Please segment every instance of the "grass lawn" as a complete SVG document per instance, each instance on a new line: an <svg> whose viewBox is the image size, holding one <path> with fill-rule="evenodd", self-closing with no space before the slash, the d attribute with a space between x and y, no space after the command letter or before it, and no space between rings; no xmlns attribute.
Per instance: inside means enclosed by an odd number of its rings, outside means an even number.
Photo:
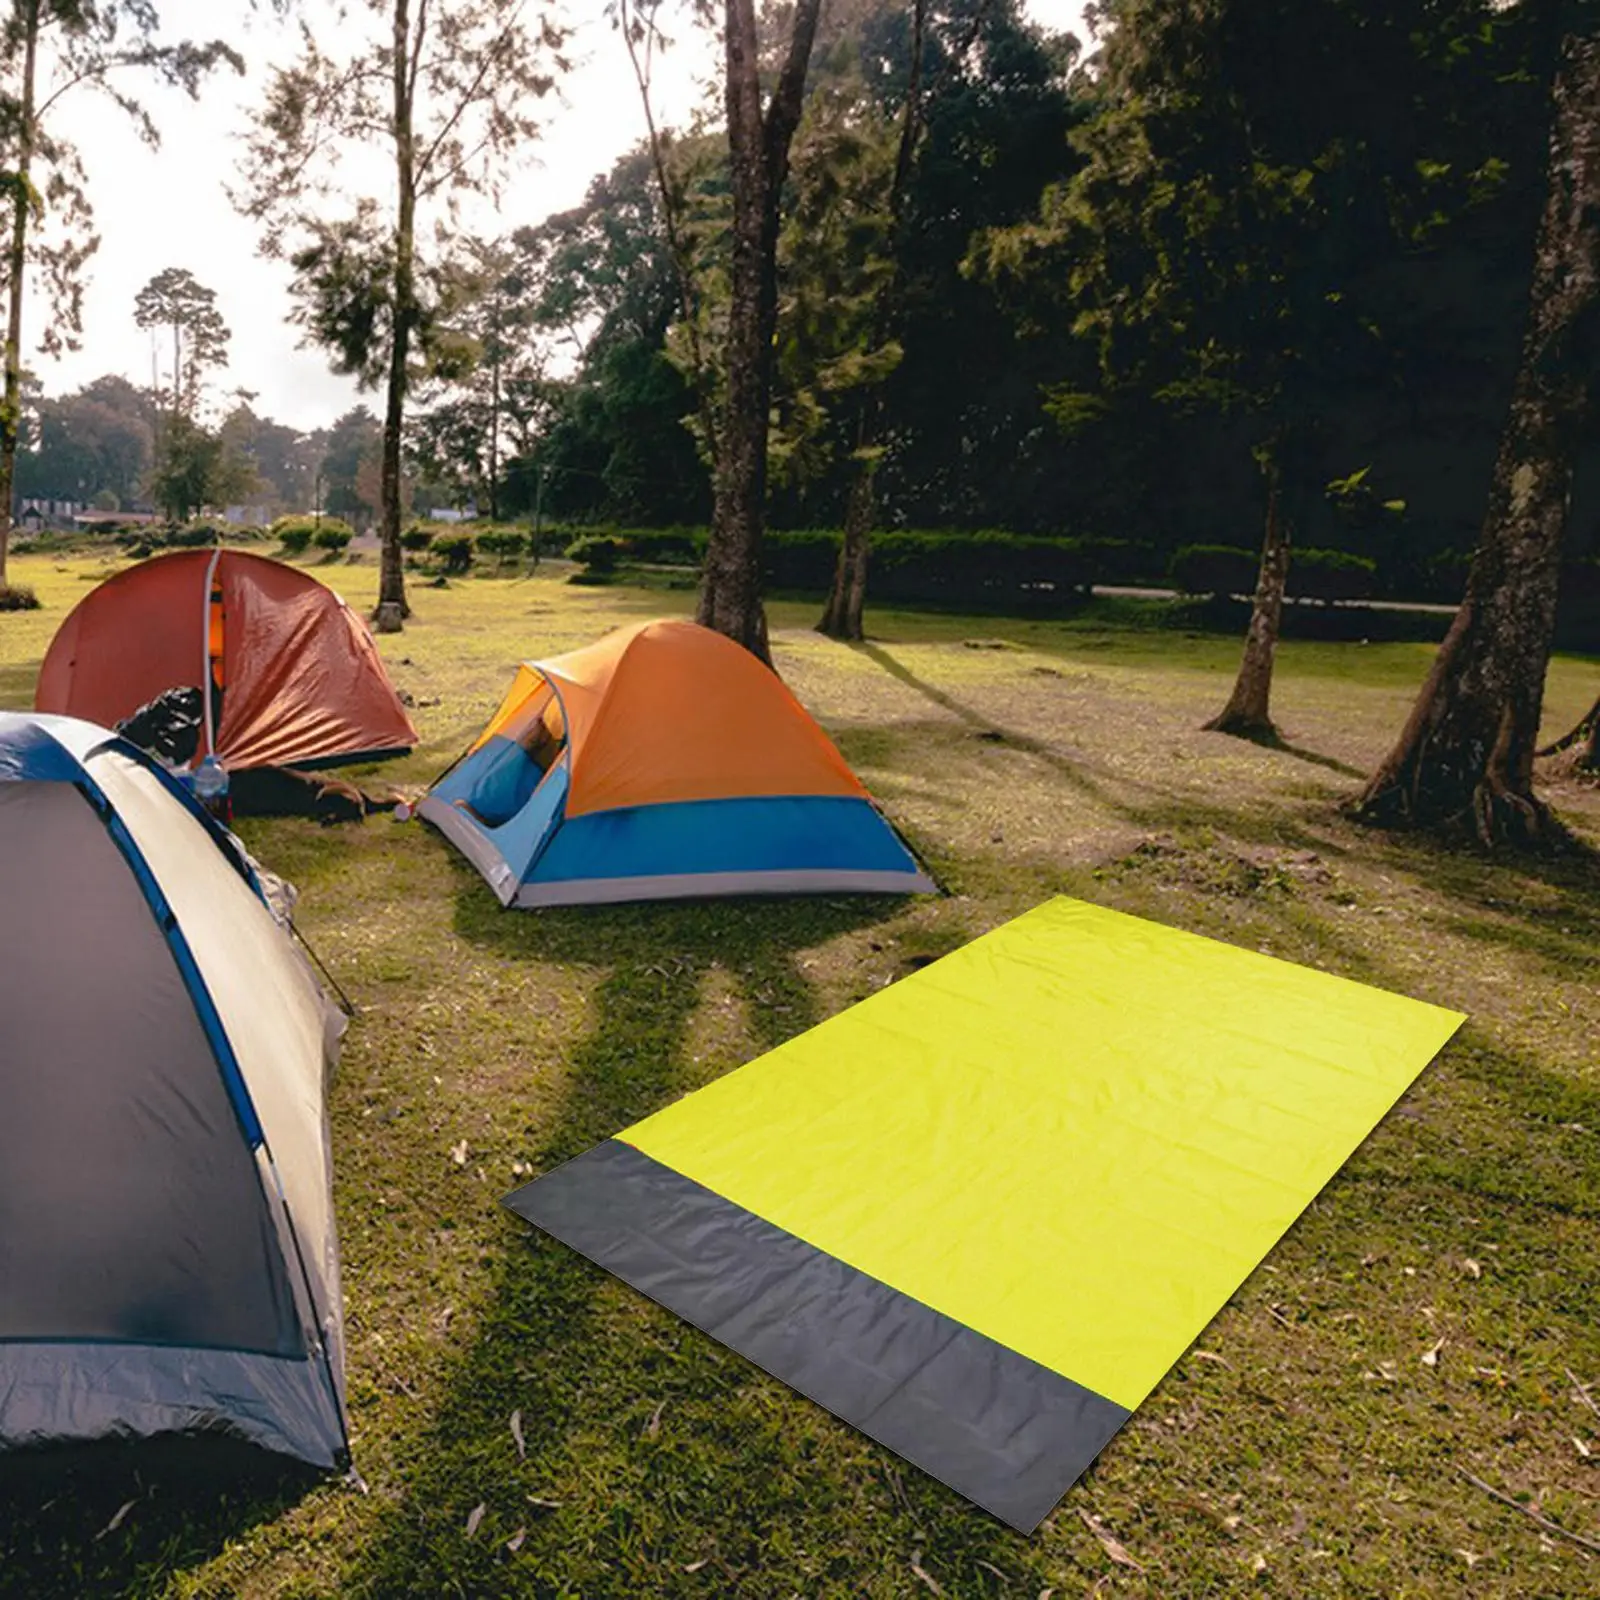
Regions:
<svg viewBox="0 0 1600 1600"><path fill-rule="evenodd" d="M1354 828L1336 810L1398 729L1426 666L1427 645L1286 645L1275 704L1291 748L1273 752L1196 730L1224 696L1239 654L1235 639L1057 623L873 614L871 644L851 650L807 632L814 608L780 604L772 615L779 667L952 892L923 902L847 898L503 913L477 875L427 827L381 820L326 831L298 819L244 825L250 848L302 888L302 927L359 1007L332 1102L358 1486L328 1482L303 1493L184 1488L125 1463L0 1507L0 1592L22 1596L1151 1596L1600 1596L1600 1560L1466 1482L1463 1469L1560 1526L1600 1542L1600 1416L1571 1378L1600 1381L1600 895L1592 862L1516 864ZM1470 1023L1223 1311L1037 1535L1023 1539L498 1207L507 1188L1056 892L1066 892L1471 1012ZM485 577L412 593L418 616L383 648L397 683L415 698L423 747L384 777L426 781L477 731L522 656L566 649L625 619L689 605L689 596ZM46 641L99 567L24 556L12 576L39 589L45 611L0 617L0 706L26 706ZM1562 732L1595 698L1597 662L1562 658L1551 671L1548 728ZM1600 842L1600 789L1568 779L1546 785L1563 816ZM324 571L363 602L376 581L371 565Z"/></svg>

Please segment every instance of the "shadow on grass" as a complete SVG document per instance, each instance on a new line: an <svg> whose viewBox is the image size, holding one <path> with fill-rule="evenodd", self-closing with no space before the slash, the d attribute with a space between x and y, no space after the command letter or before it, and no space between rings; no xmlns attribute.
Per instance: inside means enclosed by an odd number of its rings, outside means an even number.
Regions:
<svg viewBox="0 0 1600 1600"><path fill-rule="evenodd" d="M1046 742L1000 724L941 689L921 679L879 646L868 643L851 646L893 677L968 725L981 740L1031 755L1086 798L1130 824L1150 830L1207 828L1256 843L1317 850L1334 854L1344 853L1342 845L1285 818L1279 810L1264 806L1253 811L1204 802L1192 796L1175 798L1150 781L1119 774L1118 784L1149 796L1147 800L1130 799L1113 792L1108 784L1082 764L1071 761ZM1287 753L1311 760L1313 754L1288 748ZM1314 757L1319 764L1327 764L1331 758Z"/></svg>
<svg viewBox="0 0 1600 1600"><path fill-rule="evenodd" d="M204 1563L253 1527L272 1521L297 1502L319 1479L309 1472L247 1448L201 1439L96 1446L8 1459L0 1476L0 1591L28 1599L157 1596L168 1593L173 1571Z"/></svg>
<svg viewBox="0 0 1600 1600"><path fill-rule="evenodd" d="M456 1356L425 1432L402 1446L404 1490L339 1580L341 1596L773 1593L775 1549L828 1552L859 1576L859 1556L848 1556L863 1495L891 1519L905 1493L892 1460L755 1368L559 1244L504 1215L486 1246L487 1282L473 1341ZM547 1171L664 1104L705 1076L689 1056L690 1027L708 974L720 970L745 1004L756 1046L769 1049L821 1020L817 997L797 963L800 952L899 915L906 902L882 897L749 900L503 912L465 864L460 865L454 930L495 957L603 968L590 1003L592 1026L569 1058L569 1081L559 1110L528 1137L535 1168ZM925 1525L953 1518L980 1556L1009 1550L1013 1537L930 1483L911 1492L927 1506ZM518 1411L526 1456L513 1443L507 1419ZM852 1467L817 1470L818 1459L843 1456ZM486 1508L470 1539L464 1529L476 1505Z"/></svg>

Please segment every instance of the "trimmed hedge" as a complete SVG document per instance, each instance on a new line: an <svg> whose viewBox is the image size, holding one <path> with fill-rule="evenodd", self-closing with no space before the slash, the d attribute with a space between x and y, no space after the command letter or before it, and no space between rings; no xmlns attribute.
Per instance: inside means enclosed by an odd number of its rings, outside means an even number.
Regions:
<svg viewBox="0 0 1600 1600"><path fill-rule="evenodd" d="M23 585L12 585L0 584L0 612L37 610L41 608L41 604L33 588Z"/></svg>
<svg viewBox="0 0 1600 1600"><path fill-rule="evenodd" d="M874 599L887 602L979 602L1023 597L1058 598L1087 590L1094 582L1137 576L1147 568L1151 558L1144 546L1122 541L1048 538L996 531L958 532L908 530L877 532L872 539L871 588ZM703 559L708 536L700 530L670 529L583 533L567 546L566 555L596 574L610 573L624 561L691 568ZM766 583L774 589L822 594L831 586L841 538L833 531L769 530L764 539L763 561Z"/></svg>
<svg viewBox="0 0 1600 1600"><path fill-rule="evenodd" d="M565 554L567 559L577 562L592 572L603 573L614 571L622 554L632 552L630 543L614 536L581 536L566 547Z"/></svg>
<svg viewBox="0 0 1600 1600"><path fill-rule="evenodd" d="M435 536L433 531L425 527L415 526L403 530L401 537L402 548L408 553L421 554L429 550L433 544Z"/></svg>
<svg viewBox="0 0 1600 1600"><path fill-rule="evenodd" d="M1369 599L1378 587L1375 561L1342 551L1309 549L1291 550L1286 592L1292 598L1327 602ZM1259 554L1242 548L1216 545L1194 545L1181 548L1173 554L1168 573L1174 589L1187 596L1228 595L1253 596L1259 577Z"/></svg>
<svg viewBox="0 0 1600 1600"><path fill-rule="evenodd" d="M268 530L288 554L297 555L305 551L322 530L337 529L347 534L345 545L354 537L354 528L344 519L324 515L319 522L314 516L288 515L277 519ZM328 549L318 540L319 547Z"/></svg>
<svg viewBox="0 0 1600 1600"><path fill-rule="evenodd" d="M476 542L479 550L495 557L500 564L520 558L527 546L528 539L521 531L514 529L491 529L478 535Z"/></svg>
<svg viewBox="0 0 1600 1600"><path fill-rule="evenodd" d="M206 520L198 520L177 526L168 526L161 535L160 542L167 546L177 548L200 548L218 543L224 530L218 525Z"/></svg>
<svg viewBox="0 0 1600 1600"><path fill-rule="evenodd" d="M1291 553L1287 590L1292 597L1326 602L1364 600L1373 597L1377 584L1376 561L1346 552L1321 549L1307 549Z"/></svg>
<svg viewBox="0 0 1600 1600"><path fill-rule="evenodd" d="M439 562L445 574L460 575L467 573L472 567L475 553L474 542L470 535L463 533L455 533L435 537L430 552Z"/></svg>
<svg viewBox="0 0 1600 1600"><path fill-rule="evenodd" d="M1248 549L1218 545L1189 545L1175 551L1169 563L1168 574L1172 587L1182 594L1192 596L1250 594L1255 590L1259 569L1259 557Z"/></svg>
<svg viewBox="0 0 1600 1600"><path fill-rule="evenodd" d="M335 553L344 551L352 541L353 532L348 526L326 523L313 533L311 541L316 548Z"/></svg>

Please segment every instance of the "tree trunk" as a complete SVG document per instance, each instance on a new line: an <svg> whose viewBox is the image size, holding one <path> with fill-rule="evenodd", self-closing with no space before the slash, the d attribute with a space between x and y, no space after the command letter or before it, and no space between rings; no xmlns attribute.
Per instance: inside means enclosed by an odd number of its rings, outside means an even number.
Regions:
<svg viewBox="0 0 1600 1600"><path fill-rule="evenodd" d="M495 350L491 371L492 388L489 436L488 483L489 514L492 522L499 522L498 480L499 464L499 438L501 415L501 373L502 349L497 318L495 330Z"/></svg>
<svg viewBox="0 0 1600 1600"><path fill-rule="evenodd" d="M1263 463L1267 501L1261 563L1243 658L1230 698L1221 713L1203 728L1255 740L1273 741L1278 735L1270 716L1270 696L1290 558L1290 529L1282 507L1282 471L1278 445L1272 445Z"/></svg>
<svg viewBox="0 0 1600 1600"><path fill-rule="evenodd" d="M1565 39L1554 84L1547 202L1538 231L1528 328L1483 527L1462 603L1397 743L1354 804L1357 817L1384 825L1450 825L1469 819L1481 841L1533 844L1561 838L1561 830L1532 790L1533 764L1554 627L1561 547L1569 511L1573 464L1588 407L1596 319L1600 317L1600 33Z"/></svg>
<svg viewBox="0 0 1600 1600"><path fill-rule="evenodd" d="M381 465L380 518L380 586L374 621L378 632L400 632L410 609L406 599L401 539L402 449L410 338L415 312L414 249L416 203L409 0L394 0L394 118L398 189L398 214L395 250L393 323Z"/></svg>
<svg viewBox="0 0 1600 1600"><path fill-rule="evenodd" d="M5 351L4 395L0 407L0 591L7 585L7 563L13 517L15 470L21 423L21 350L28 222L32 207L31 166L35 143L35 93L39 23L39 0L27 0L23 19L25 28L22 97L18 134L12 235L8 252L9 297Z"/></svg>
<svg viewBox="0 0 1600 1600"><path fill-rule="evenodd" d="M876 498L873 461L861 460L848 496L840 553L828 602L816 630L831 638L858 642L865 638L863 615L870 555L870 538L876 515ZM860 437L865 440L872 429L872 423L864 417Z"/></svg>
<svg viewBox="0 0 1600 1600"><path fill-rule="evenodd" d="M696 620L730 637L770 664L766 619L761 597L761 549L765 513L767 449L777 300L776 254L780 202L821 0L797 0L788 56L766 116L762 116L754 0L726 0L726 100L733 209L726 398L718 436L712 521Z"/></svg>
<svg viewBox="0 0 1600 1600"><path fill-rule="evenodd" d="M1579 770L1592 771L1600 770L1600 699L1597 699L1572 730L1549 746L1536 752L1540 758L1550 757L1576 746L1581 746L1572 762Z"/></svg>
<svg viewBox="0 0 1600 1600"><path fill-rule="evenodd" d="M845 525L830 598L816 630L840 640L864 640L864 609L871 540L877 509L875 477L885 409L881 387L866 404L858 433L855 473L848 498ZM901 250L910 169L921 130L923 109L922 62L928 0L913 0L911 60L888 208L888 237L891 260L890 277L879 298L874 319L873 344L880 345L899 328L905 286ZM974 38L983 14L981 7L972 31Z"/></svg>

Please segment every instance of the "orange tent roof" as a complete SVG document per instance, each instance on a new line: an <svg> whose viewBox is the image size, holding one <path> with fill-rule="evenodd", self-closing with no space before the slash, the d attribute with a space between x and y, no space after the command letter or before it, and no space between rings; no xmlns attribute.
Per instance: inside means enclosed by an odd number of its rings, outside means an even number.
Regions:
<svg viewBox="0 0 1600 1600"><path fill-rule="evenodd" d="M685 620L656 620L617 629L594 644L548 660L525 663L479 745L508 725L544 681L559 695L567 723L571 753L567 815L664 802L774 795L835 795L862 798L868 793L839 752L776 674L727 637Z"/></svg>
<svg viewBox="0 0 1600 1600"><path fill-rule="evenodd" d="M412 747L418 736L388 678L366 626L332 590L295 568L262 557L226 549L176 552L141 563L99 585L80 602L58 631L41 666L35 708L112 726L167 689L204 686L210 671L212 586L222 593L222 709L214 740L216 753L228 767L305 764Z"/></svg>

